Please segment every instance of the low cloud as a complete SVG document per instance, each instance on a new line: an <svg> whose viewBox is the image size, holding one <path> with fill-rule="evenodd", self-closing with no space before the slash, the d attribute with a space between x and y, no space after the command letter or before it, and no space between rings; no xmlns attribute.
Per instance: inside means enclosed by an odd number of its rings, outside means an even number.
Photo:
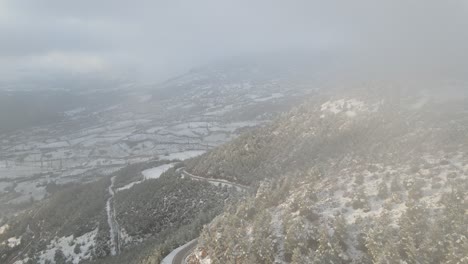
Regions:
<svg viewBox="0 0 468 264"><path fill-rule="evenodd" d="M467 68L468 24L468 6L466 1L412 0L372 1L368 0L342 1L293 0L289 1L273 0L252 0L143 1L104 0L100 1L22 0L0 0L0 60L1 78L21 78L27 73L51 74L58 72L65 75L83 71L109 75L126 76L136 79L158 81L195 66L215 60L247 53L270 52L294 52L300 50L312 53L326 52L343 56L350 68L357 69L364 74L425 75L432 73L448 72L463 76Z"/></svg>

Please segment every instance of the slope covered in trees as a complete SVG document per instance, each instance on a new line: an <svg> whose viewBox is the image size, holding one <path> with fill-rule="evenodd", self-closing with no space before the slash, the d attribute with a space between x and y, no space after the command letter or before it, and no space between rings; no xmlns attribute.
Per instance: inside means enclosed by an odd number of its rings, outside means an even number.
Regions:
<svg viewBox="0 0 468 264"><path fill-rule="evenodd" d="M445 263L468 263L468 203L466 193L468 186L468 121L466 117L466 100L460 99L442 100L436 97L424 98L412 92L395 95L380 89L350 93L333 98L324 98L306 103L284 115L271 125L260 129L219 148L197 160L192 160L189 167L194 172L233 180L258 186L256 195L227 210L203 230L197 249L191 257L191 264L210 259L212 263Z"/></svg>
<svg viewBox="0 0 468 264"><path fill-rule="evenodd" d="M226 188L205 182L183 177L175 168L167 171L157 179L143 180L142 170L160 166L169 162L158 160L130 165L95 182L84 184L73 183L64 185L50 184L47 188L49 192L48 198L17 216L0 223L0 263L7 263L65 263L140 263L146 261L157 263L174 248L198 236L203 226L223 211L223 207L238 200L244 195L233 188ZM106 204L110 196L110 189L115 193L110 210L115 212L114 230L110 230ZM117 243L120 255L113 257L111 256L113 243ZM111 231L119 238L113 240L110 236ZM114 184L110 185L112 177Z"/></svg>

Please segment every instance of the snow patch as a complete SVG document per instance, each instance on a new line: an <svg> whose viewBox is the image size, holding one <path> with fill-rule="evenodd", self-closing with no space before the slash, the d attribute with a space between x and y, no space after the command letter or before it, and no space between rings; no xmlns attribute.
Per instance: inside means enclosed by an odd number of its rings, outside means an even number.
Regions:
<svg viewBox="0 0 468 264"><path fill-rule="evenodd" d="M274 99L276 99L284 97L284 94L280 93L273 93L272 95L268 97L258 98L252 99L256 102L261 102L268 101Z"/></svg>
<svg viewBox="0 0 468 264"><path fill-rule="evenodd" d="M275 258L274 263L286 263L284 254L285 252L285 237L283 225L282 215L280 210L277 210L271 213L272 217L271 224L272 229L272 233L274 237L274 241L276 242L278 246L277 251L275 255Z"/></svg>
<svg viewBox="0 0 468 264"><path fill-rule="evenodd" d="M12 248L17 246L21 244L21 237L17 238L16 237L12 237L8 239L7 242L8 247Z"/></svg>
<svg viewBox="0 0 468 264"><path fill-rule="evenodd" d="M67 237L55 238L52 243L48 245L47 249L41 252L39 259L40 263L44 263L48 261L54 261L55 254L57 249L61 249L66 258L73 263L76 264L83 260L90 259L91 257L91 251L95 244L95 238L98 232L97 227L96 229L79 237L73 238L73 235ZM75 248L79 244L80 250L75 253Z"/></svg>
<svg viewBox="0 0 468 264"><path fill-rule="evenodd" d="M413 110L419 109L425 105L425 104L429 102L429 98L427 97L424 97L420 98L417 102L412 105L411 104L411 109L415 109Z"/></svg>
<svg viewBox="0 0 468 264"><path fill-rule="evenodd" d="M22 260L18 260L13 263L14 264L24 264L28 263L29 259L28 257Z"/></svg>
<svg viewBox="0 0 468 264"><path fill-rule="evenodd" d="M129 189L133 187L133 186L142 182L144 181L136 181L131 183L130 183L122 187L116 189L117 192Z"/></svg>
<svg viewBox="0 0 468 264"><path fill-rule="evenodd" d="M195 259L195 263L204 264L211 264L211 260L209 256L204 256L204 259L203 256L203 252L199 249L195 251L190 255L189 256L188 260L189 262L193 260L194 257Z"/></svg>
<svg viewBox="0 0 468 264"><path fill-rule="evenodd" d="M344 113L349 117L353 117L357 115L357 112L367 111L368 109L365 104L364 102L354 99L344 100L346 99L339 99L341 100L329 101L328 101L321 105L321 111L324 112L330 112L334 114Z"/></svg>
<svg viewBox="0 0 468 264"><path fill-rule="evenodd" d="M60 142L56 142L40 144L38 146L39 149L50 149L65 148L70 146L67 142L63 141L58 141Z"/></svg>
<svg viewBox="0 0 468 264"><path fill-rule="evenodd" d="M6 231L8 230L9 226L10 225L6 224L0 227L0 235L1 235Z"/></svg>
<svg viewBox="0 0 468 264"><path fill-rule="evenodd" d="M77 108L67 111L64 112L65 115L70 117L85 111L87 109L83 107L79 107L81 108Z"/></svg>
<svg viewBox="0 0 468 264"><path fill-rule="evenodd" d="M155 179L159 178L162 174L175 165L175 163L169 163L171 164L166 164L153 168L145 170L141 172L143 175L145 180L150 179Z"/></svg>
<svg viewBox="0 0 468 264"><path fill-rule="evenodd" d="M159 158L163 160L184 160L195 157L201 155L207 151L199 150L193 150L191 151L184 151L182 152L172 153L166 156L160 156Z"/></svg>

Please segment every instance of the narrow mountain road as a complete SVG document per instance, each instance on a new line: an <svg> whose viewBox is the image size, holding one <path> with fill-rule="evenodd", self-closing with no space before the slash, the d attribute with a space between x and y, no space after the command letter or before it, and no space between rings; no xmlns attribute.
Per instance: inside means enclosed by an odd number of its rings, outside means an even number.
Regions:
<svg viewBox="0 0 468 264"><path fill-rule="evenodd" d="M114 198L115 193L114 190L114 186L115 176L111 178L111 183L108 189L110 196L108 200L107 201L106 207L110 236L111 251L111 255L118 255L120 251L120 232L117 220L116 219L115 213Z"/></svg>
<svg viewBox="0 0 468 264"><path fill-rule="evenodd" d="M185 264L186 262L186 258L192 253L195 248L197 244L197 240L194 240L188 244L178 252L177 253L174 257L172 261L172 264Z"/></svg>
<svg viewBox="0 0 468 264"><path fill-rule="evenodd" d="M193 251L197 244L197 239L195 239L175 249L169 254L161 261L161 264L175 264L173 263L179 264L186 263L185 260L189 254Z"/></svg>
<svg viewBox="0 0 468 264"><path fill-rule="evenodd" d="M250 190L250 187L248 186L243 185L235 183L220 179L208 178L203 177L191 174L192 173L189 173L184 169L183 168L181 174L185 176L189 177L193 179L207 181L213 184L221 184L235 187L238 190L242 191L246 191Z"/></svg>
<svg viewBox="0 0 468 264"><path fill-rule="evenodd" d="M186 264L186 258L192 253L195 248L197 244L197 239L196 239L174 250L162 260L161 264ZM224 180L203 177L195 175L188 173L183 167L176 170L181 171L181 175L197 180L201 180L209 182L215 184L222 184L235 187L237 190L244 191L250 191L250 187L231 182Z"/></svg>
<svg viewBox="0 0 468 264"><path fill-rule="evenodd" d="M276 210L270 213L272 218L271 222L271 226L272 234L274 238L274 241L277 245L277 252L275 256L274 263L285 263L285 254L284 256L285 248L285 238L283 222L283 216L280 210Z"/></svg>

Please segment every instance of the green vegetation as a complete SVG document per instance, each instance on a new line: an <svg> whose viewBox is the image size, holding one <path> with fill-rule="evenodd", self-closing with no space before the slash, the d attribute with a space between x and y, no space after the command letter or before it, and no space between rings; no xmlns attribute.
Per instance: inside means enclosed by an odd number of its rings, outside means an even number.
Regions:
<svg viewBox="0 0 468 264"><path fill-rule="evenodd" d="M8 223L10 227L4 234L0 235L0 240L3 241L11 237L22 237L22 241L27 241L14 248L4 247L0 248L0 262L7 261L20 252L26 252L32 256L37 252L46 249L47 245L56 237L66 237L71 235L78 237L86 233L93 231L97 227L104 228L106 223L105 214L105 203L107 196L107 188L110 183L109 178L105 178L89 184L67 184L61 188L56 186L54 193L47 199L39 203L32 209L13 219ZM106 229L101 229L101 235L105 235Z"/></svg>
<svg viewBox="0 0 468 264"><path fill-rule="evenodd" d="M388 100L386 104L379 102L377 110L353 110L353 115L348 116L346 106L331 113L324 111L320 104L309 102L281 117L275 123L250 133L205 155L201 158L189 162L188 169L196 174L228 179L257 186L257 195L231 207L204 228L198 244L197 252L201 252L214 263L346 263L468 263L468 198L465 191L468 187L467 168L468 133L461 134L468 126L467 120L456 114L462 110L458 103L433 105L420 110L411 109L399 101ZM372 108L375 102L372 98L366 98L364 109Z"/></svg>
<svg viewBox="0 0 468 264"><path fill-rule="evenodd" d="M224 189L203 181L195 181L188 178L183 178L175 174L174 170L170 170L158 179L148 180L143 183L135 185L133 188L119 192L116 196L116 210L118 221L130 236L144 236L148 234L157 234L161 232L169 226L174 227L182 226L191 223L193 219L199 218L210 212L220 213L224 204L223 201L229 198L231 193Z"/></svg>

